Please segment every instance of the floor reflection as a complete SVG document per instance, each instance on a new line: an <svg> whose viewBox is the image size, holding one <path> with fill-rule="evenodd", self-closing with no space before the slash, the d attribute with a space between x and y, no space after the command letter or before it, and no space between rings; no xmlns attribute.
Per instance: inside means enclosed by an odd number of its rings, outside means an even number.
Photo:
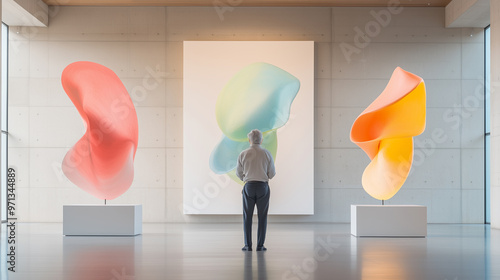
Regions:
<svg viewBox="0 0 500 280"><path fill-rule="evenodd" d="M411 280L434 279L438 280L471 279L500 279L500 242L500 230L492 230L486 225L428 225L428 238L358 238L350 236L350 224L271 224L266 241L267 252L241 252L243 236L240 224L143 224L143 235L134 237L104 237L62 236L62 224L28 224L20 223L17 234L17 272L5 274L6 236L4 230L0 239L0 280L101 280L213 279L222 280L249 279L358 279Z"/></svg>
<svg viewBox="0 0 500 280"><path fill-rule="evenodd" d="M485 257L487 258L486 279L500 279L500 266L498 265L500 262L500 230L492 230L490 231L486 231L485 237L487 238L485 242L487 250L485 253Z"/></svg>
<svg viewBox="0 0 500 280"><path fill-rule="evenodd" d="M489 279L487 268L490 257L494 255L489 253L489 239L487 236L489 232L499 232L496 230L491 230L488 225L460 225L439 225L435 231L428 236L426 265L424 274L427 278L432 277L435 279L447 279L451 280L458 279ZM490 278L494 280L499 278Z"/></svg>
<svg viewBox="0 0 500 280"><path fill-rule="evenodd" d="M75 280L87 280L91 279L96 280L100 279L107 280L122 280L135 279L136 271L136 262L135 257L137 253L136 251L140 251L142 246L142 236L67 236L63 237L63 260L64 274L68 279Z"/></svg>
<svg viewBox="0 0 500 280"><path fill-rule="evenodd" d="M254 270L257 270L257 279L262 280L268 280L267 273L265 257L266 252L258 251L260 252L243 252L244 256L244 275L243 280L250 280L254 279ZM256 257L256 267L254 267L254 260Z"/></svg>
<svg viewBox="0 0 500 280"><path fill-rule="evenodd" d="M425 263L421 261L425 260L427 252L427 240L424 238L355 238L357 250L357 265L360 269L361 279L366 280L409 279L413 279L425 270Z"/></svg>
<svg viewBox="0 0 500 280"><path fill-rule="evenodd" d="M356 278L373 280L402 279L408 280L414 279L496 279L490 278L491 270L489 266L491 255L490 236L490 230L488 226L463 225L440 225L438 226L430 226L430 234L425 238L351 238L351 253L352 257L351 270L355 272Z"/></svg>

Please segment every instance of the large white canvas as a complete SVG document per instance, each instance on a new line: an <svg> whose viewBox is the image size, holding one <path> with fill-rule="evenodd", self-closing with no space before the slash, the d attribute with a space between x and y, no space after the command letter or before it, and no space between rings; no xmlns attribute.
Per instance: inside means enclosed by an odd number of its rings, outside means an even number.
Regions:
<svg viewBox="0 0 500 280"><path fill-rule="evenodd" d="M183 160L184 214L242 214L241 186L225 175L217 175L209 167L210 154L220 140L223 134L217 124L215 116L216 98L228 81L240 70L251 63L264 62L277 66L298 78L300 82L300 89L292 104L289 121L277 131L278 147L275 164L277 174L269 183L271 191L269 214L296 215L310 215L314 213L314 42L306 41L274 41L270 42L226 41L184 41L184 88L183 111L184 131Z"/></svg>

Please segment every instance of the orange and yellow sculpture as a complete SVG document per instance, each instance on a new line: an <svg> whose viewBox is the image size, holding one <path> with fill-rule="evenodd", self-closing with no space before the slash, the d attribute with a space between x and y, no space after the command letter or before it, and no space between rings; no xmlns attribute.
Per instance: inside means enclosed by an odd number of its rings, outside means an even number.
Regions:
<svg viewBox="0 0 500 280"><path fill-rule="evenodd" d="M358 117L352 125L350 136L351 141L360 147L370 157L371 161L364 171L362 178L362 185L366 192L373 197L380 200L387 200L394 196L402 186L407 178L410 171L413 159L413 137L422 133L425 129L426 111L426 94L424 82L422 78L397 67L385 89Z"/></svg>

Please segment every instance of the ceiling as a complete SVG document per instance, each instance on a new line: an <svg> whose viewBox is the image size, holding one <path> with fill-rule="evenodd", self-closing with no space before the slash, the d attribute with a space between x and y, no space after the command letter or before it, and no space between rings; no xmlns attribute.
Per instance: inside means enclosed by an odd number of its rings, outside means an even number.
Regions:
<svg viewBox="0 0 500 280"><path fill-rule="evenodd" d="M207 6L250 7L379 7L390 6L413 7L445 7L452 0L42 0L49 5L90 6L203 6Z"/></svg>

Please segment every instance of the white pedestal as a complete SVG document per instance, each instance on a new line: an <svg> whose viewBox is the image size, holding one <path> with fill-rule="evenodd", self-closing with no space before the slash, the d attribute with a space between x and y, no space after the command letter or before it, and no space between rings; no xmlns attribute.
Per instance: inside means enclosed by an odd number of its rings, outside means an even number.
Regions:
<svg viewBox="0 0 500 280"><path fill-rule="evenodd" d="M142 205L63 205L63 235L119 235L130 236L142 234Z"/></svg>
<svg viewBox="0 0 500 280"><path fill-rule="evenodd" d="M425 237L427 234L427 207L415 205L351 205L351 234L360 237Z"/></svg>

